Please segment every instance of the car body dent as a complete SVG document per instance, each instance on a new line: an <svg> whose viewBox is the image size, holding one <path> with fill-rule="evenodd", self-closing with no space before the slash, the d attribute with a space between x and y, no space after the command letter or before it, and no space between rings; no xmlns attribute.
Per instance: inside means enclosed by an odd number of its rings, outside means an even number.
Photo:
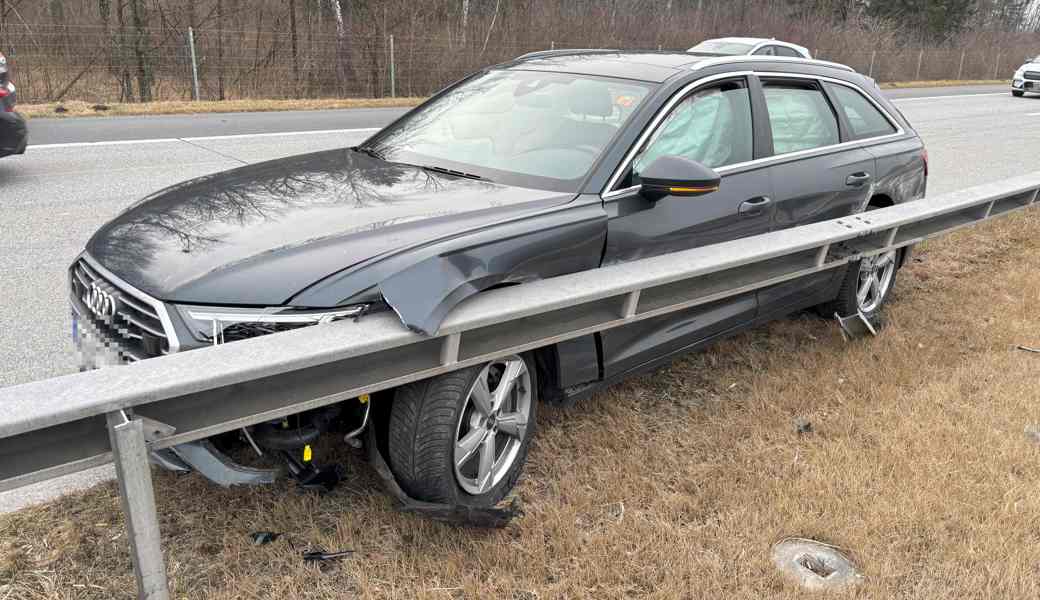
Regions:
<svg viewBox="0 0 1040 600"><path fill-rule="evenodd" d="M351 303L374 288L410 329L429 335L434 334L450 309L463 300L479 292L498 285L522 282L595 268L599 266L606 234L606 216L598 197L582 197L562 208L532 215L410 249L343 272L313 287L292 300L294 304Z"/></svg>

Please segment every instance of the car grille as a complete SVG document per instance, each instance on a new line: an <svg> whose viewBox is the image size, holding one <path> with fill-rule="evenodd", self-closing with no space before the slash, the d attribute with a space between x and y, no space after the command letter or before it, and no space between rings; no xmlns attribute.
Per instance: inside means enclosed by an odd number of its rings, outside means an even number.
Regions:
<svg viewBox="0 0 1040 600"><path fill-rule="evenodd" d="M80 259L72 266L70 280L72 296L78 300L83 312L82 318L89 319L92 328L105 344L113 345L122 362L132 362L169 353L170 349L169 339L157 309L148 301L119 287L104 277L84 259ZM92 286L109 295L112 299L111 315L99 316L93 312L88 301Z"/></svg>
<svg viewBox="0 0 1040 600"><path fill-rule="evenodd" d="M1040 80L1040 71L1027 71L1023 74L1025 79L1034 80Z"/></svg>

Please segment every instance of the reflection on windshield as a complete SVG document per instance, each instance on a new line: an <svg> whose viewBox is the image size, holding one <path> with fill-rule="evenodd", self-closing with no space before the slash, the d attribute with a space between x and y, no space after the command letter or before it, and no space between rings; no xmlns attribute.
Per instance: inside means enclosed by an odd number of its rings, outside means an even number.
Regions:
<svg viewBox="0 0 1040 600"><path fill-rule="evenodd" d="M474 78L421 108L407 119L384 132L371 144L370 149L387 160L434 167L480 177L506 184L571 192L621 127L650 91L648 86L637 82L578 76L570 74L524 71L492 71Z"/></svg>

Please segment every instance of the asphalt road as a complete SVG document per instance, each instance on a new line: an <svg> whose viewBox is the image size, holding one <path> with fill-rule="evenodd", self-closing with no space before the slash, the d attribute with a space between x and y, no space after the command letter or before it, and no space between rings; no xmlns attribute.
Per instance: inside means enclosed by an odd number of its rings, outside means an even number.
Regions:
<svg viewBox="0 0 1040 600"><path fill-rule="evenodd" d="M152 191L191 178L266 159L356 144L394 117L395 111L323 111L319 114L267 113L164 117L35 120L30 124L33 143L25 155L0 159L0 273L4 273L0 290L0 387L71 372L78 364L71 350L66 294L66 267L82 249L90 233L122 209ZM1040 98L1012 98L1006 87L982 87L893 91L900 109L926 140L931 158L930 193L934 194L1014 176L1037 168L1035 157L1029 150L1040 137ZM0 496L0 512L52 495L54 487L44 486ZM106 476L104 469L69 485L81 486ZM198 130L195 119L211 123Z"/></svg>

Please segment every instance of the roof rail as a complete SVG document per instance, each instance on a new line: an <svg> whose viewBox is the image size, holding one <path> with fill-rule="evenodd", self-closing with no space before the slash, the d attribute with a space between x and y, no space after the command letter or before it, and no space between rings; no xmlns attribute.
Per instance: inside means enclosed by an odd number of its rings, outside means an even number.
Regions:
<svg viewBox="0 0 1040 600"><path fill-rule="evenodd" d="M593 49L573 48L568 49L554 49L529 52L517 57L513 60L524 60L561 55L587 53L609 53L618 52L618 49L611 49L597 48Z"/></svg>
<svg viewBox="0 0 1040 600"><path fill-rule="evenodd" d="M856 72L854 68L840 63L820 60L791 57L769 56L741 55L707 58L694 62L689 65L692 70L696 70L720 64L726 64L744 62L787 62L799 64L804 64L829 67L851 72Z"/></svg>

